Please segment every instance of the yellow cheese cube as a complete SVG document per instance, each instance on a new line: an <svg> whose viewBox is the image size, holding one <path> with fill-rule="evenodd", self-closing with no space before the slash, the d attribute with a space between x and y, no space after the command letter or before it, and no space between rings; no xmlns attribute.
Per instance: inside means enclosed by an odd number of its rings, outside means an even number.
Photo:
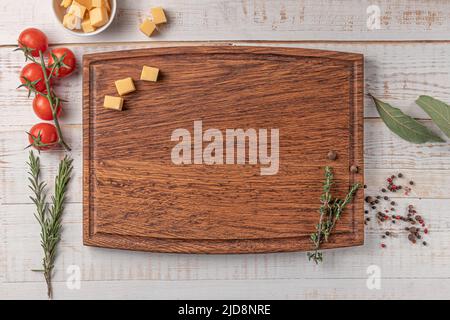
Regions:
<svg viewBox="0 0 450 320"><path fill-rule="evenodd" d="M122 96L135 91L136 90L134 84L134 83L131 77L123 79L122 79L115 82L115 85L120 96L121 95Z"/></svg>
<svg viewBox="0 0 450 320"><path fill-rule="evenodd" d="M108 14L106 8L95 8L90 11L90 21L92 26L95 27L100 27L104 25L108 22L109 19Z"/></svg>
<svg viewBox="0 0 450 320"><path fill-rule="evenodd" d="M140 25L140 30L149 37L150 37L156 28L156 26L153 22L148 19L144 19L146 20Z"/></svg>
<svg viewBox="0 0 450 320"><path fill-rule="evenodd" d="M65 8L67 8L72 4L72 0L62 0L61 4L59 5Z"/></svg>
<svg viewBox="0 0 450 320"><path fill-rule="evenodd" d="M104 99L104 107L108 109L112 109L121 111L123 107L123 102L124 102L123 98L119 97L110 96L106 95Z"/></svg>
<svg viewBox="0 0 450 320"><path fill-rule="evenodd" d="M76 0L77 2L85 7L86 7L87 10L91 10L92 8L92 0Z"/></svg>
<svg viewBox="0 0 450 320"><path fill-rule="evenodd" d="M100 8L105 7L105 3L104 0L92 0L92 6L98 8Z"/></svg>
<svg viewBox="0 0 450 320"><path fill-rule="evenodd" d="M108 0L104 0L105 7L106 7L108 12L110 13L111 12L111 8L110 1Z"/></svg>
<svg viewBox="0 0 450 320"><path fill-rule="evenodd" d="M159 7L153 7L155 8L151 8L151 14L153 18L153 20L152 20L155 24L159 24L166 23L167 21L163 8Z"/></svg>
<svg viewBox="0 0 450 320"><path fill-rule="evenodd" d="M81 19L84 17L86 11L86 7L82 5L76 1L73 1L72 4L69 9L68 14L72 14Z"/></svg>
<svg viewBox="0 0 450 320"><path fill-rule="evenodd" d="M156 82L158 77L159 71L159 69L157 68L152 67L144 66L142 70L141 76L141 80L148 81Z"/></svg>
<svg viewBox="0 0 450 320"><path fill-rule="evenodd" d="M80 27L81 21L82 20L73 14L66 14L63 18L63 26L70 30L79 29Z"/></svg>
<svg viewBox="0 0 450 320"><path fill-rule="evenodd" d="M96 30L95 27L92 26L89 18L88 18L84 20L81 25L84 32L86 33L90 33L95 31Z"/></svg>

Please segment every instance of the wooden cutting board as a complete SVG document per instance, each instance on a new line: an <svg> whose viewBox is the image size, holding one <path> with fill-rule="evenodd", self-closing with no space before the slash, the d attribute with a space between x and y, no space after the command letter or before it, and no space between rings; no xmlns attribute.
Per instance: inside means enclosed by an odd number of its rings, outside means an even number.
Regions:
<svg viewBox="0 0 450 320"><path fill-rule="evenodd" d="M354 182L363 183L363 56L359 54L288 48L211 46L207 47L175 47L85 55L83 72L84 182L84 245L159 252L196 253L248 253L311 250L310 236L319 218L318 212L325 165L333 166L336 179L335 194L342 196ZM261 175L261 168L268 167L258 157L257 164L251 164L247 149L245 164L219 164L204 164L201 154L210 143L201 141L203 133L211 128L222 134L225 149L227 129L254 129L257 134L266 131L271 151L271 133L279 132L279 169L277 174ZM363 244L364 234L363 192L359 191L355 200L348 208L337 226L336 233L323 248L336 248ZM202 121L199 144L182 155L197 155L197 164L175 164L171 156L173 149L181 140L171 141L175 130L182 129L194 138L194 121ZM136 91L126 96L123 112L103 109L104 95L118 96L113 81L131 76L135 81ZM162 71L157 83L139 81L143 65L157 67ZM338 153L337 161L328 160L327 155L332 150ZM359 167L358 173L349 172L352 165ZM259 151L264 140L257 135ZM236 161L230 154L230 162Z"/></svg>

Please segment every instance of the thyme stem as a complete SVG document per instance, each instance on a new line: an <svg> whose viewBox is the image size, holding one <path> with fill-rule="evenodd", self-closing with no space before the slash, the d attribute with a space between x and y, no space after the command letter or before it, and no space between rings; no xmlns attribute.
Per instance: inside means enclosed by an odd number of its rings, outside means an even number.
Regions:
<svg viewBox="0 0 450 320"><path fill-rule="evenodd" d="M325 179L323 187L323 193L321 197L321 206L319 210L320 213L319 222L316 227L316 232L312 234L310 238L314 246L314 252L308 252L308 256L309 260L313 260L316 264L323 261L323 257L322 252L319 251L322 243L327 242L330 234L332 233L345 208L353 199L356 192L360 186L359 184L355 184L351 187L344 200L335 198L334 200L331 195L331 188L333 184L333 176L332 169L328 165L325 169Z"/></svg>
<svg viewBox="0 0 450 320"><path fill-rule="evenodd" d="M39 51L40 63L44 76L45 83L47 91L46 97L48 100L51 107L55 126L57 130L58 136L58 141L61 146L68 151L71 151L71 148L68 146L63 137L62 132L57 114L58 105L54 104L52 93L50 86L50 80L52 76L55 71L58 64L54 64L51 70L50 75L47 75L47 71L44 57L42 51Z"/></svg>

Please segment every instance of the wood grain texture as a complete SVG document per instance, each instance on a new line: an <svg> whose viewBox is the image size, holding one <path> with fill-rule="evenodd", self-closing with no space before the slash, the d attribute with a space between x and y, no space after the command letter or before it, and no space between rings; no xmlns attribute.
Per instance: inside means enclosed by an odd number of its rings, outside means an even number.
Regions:
<svg viewBox="0 0 450 320"><path fill-rule="evenodd" d="M347 190L350 186L363 181L363 98L363 56L356 54L298 49L212 46L208 47L181 47L108 53L84 56L84 172L85 244L117 248L167 252L240 253L308 250L311 246L309 236L314 230L323 177L323 167L333 165L337 179L336 190ZM204 130L215 127L223 132L228 128L280 129L280 172L271 176L261 176L258 165L173 165L170 150L176 143L170 141L171 133L178 128L186 128L192 132L196 120L203 120ZM137 80L144 64L160 67L162 78L155 85L136 81L137 91L125 98L125 112L112 112L102 107L103 96L115 93L114 81L129 76ZM342 247L363 244L362 191L338 225L336 235L326 247ZM325 157L331 149L340 155L334 163ZM348 172L351 165L361 167L358 174Z"/></svg>
<svg viewBox="0 0 450 320"><path fill-rule="evenodd" d="M366 0L232 0L225 1L217 0L193 0L189 1L169 0L150 1L146 0L119 0L116 20L108 30L98 36L81 38L70 34L57 24L49 7L42 4L42 0L2 1L2 22L0 26L0 44L15 44L19 30L32 26L42 29L49 35L52 43L73 43L128 42L132 41L149 42L161 40L167 41L255 40L320 41L415 40L449 40L450 25L446 23L450 12L450 3L445 0L379 0L375 2ZM163 6L167 14L168 24L163 26L161 31L149 39L137 29L140 22L147 16L151 6ZM367 26L368 14L366 10L371 5L378 5L380 12L380 29L371 30ZM11 25L15 30L11 32Z"/></svg>
<svg viewBox="0 0 450 320"><path fill-rule="evenodd" d="M287 40L295 43L267 43L263 45L311 48L363 53L365 57L365 89L417 118L430 119L413 103L419 94L427 94L450 102L449 2L442 0L378 0L382 14L382 30L368 31L365 25L365 9L372 1L283 1L196 1L162 0L154 3L143 0L122 0L117 22L110 32L88 39L69 36L55 24L50 11L38 0L3 1L0 13L0 61L3 69L0 75L0 276L0 297L4 299L46 299L45 285L40 274L31 272L41 261L38 226L34 220L26 186L26 131L39 120L30 110L31 103L23 91L16 91L17 76L24 64L23 57L12 50L18 34L22 28L33 26L44 29L54 46L68 46L79 57L87 53L189 44L189 40L238 39L259 40ZM365 245L357 248L333 250L325 252L326 263L317 267L310 264L303 253L287 253L256 255L174 255L101 249L82 246L82 178L81 77L79 69L73 76L59 83L56 88L59 95L68 100L62 120L67 137L74 148L75 176L70 186L69 203L65 217L61 250L56 263L55 292L57 299L170 299L179 298L256 299L397 299L450 298L449 238L450 150L446 145L413 146L392 135L380 120L370 99L365 100L365 180L372 194L387 175L398 172L414 178L417 184L414 194L396 199L402 207L412 203L427 215L434 231L430 235L430 248L417 248L397 238L388 243L388 250L380 250L379 241L382 230L375 223L368 225ZM136 21L141 18L139 11L146 12L151 5L161 5L167 8L170 24L155 38L149 40L138 32ZM51 186L61 152L41 153L45 178ZM366 287L367 267L374 264L380 266L382 274L381 290L370 290ZM79 265L83 281L81 290L69 290L66 285L69 265ZM182 42L161 42L157 40L178 40ZM250 43L232 43L234 45L255 45ZM195 46L209 43L196 41ZM436 130L426 119L425 124ZM267 19L260 19L265 11ZM371 40L397 40L384 42Z"/></svg>
<svg viewBox="0 0 450 320"><path fill-rule="evenodd" d="M428 115L419 107L414 102L420 94L426 94L450 103L450 83L448 75L450 74L450 45L443 43L363 43L359 44L349 43L290 43L278 44L268 43L264 46L320 49L361 53L365 55L365 93L369 92L397 107L415 118L424 119L429 119ZM0 85L0 108L2 112L0 119L0 125L4 128L10 127L14 124L32 127L38 119L33 112L29 112L30 100L22 89L15 91L18 84L17 76L24 64L24 58L20 53L14 52L12 47L0 48L0 62L2 66L2 71ZM62 122L66 125L80 125L82 116L82 104L81 68L77 68L74 75L55 85L58 94L66 100ZM149 44L117 44L87 45L69 45L79 59L80 66L82 54L102 52L116 50L127 50L143 48L149 48ZM378 118L379 116L373 103L370 98L365 96L365 118ZM248 46L256 44L248 43L219 43L195 42L197 46L211 45ZM160 47L193 45L188 42L169 43L160 42L152 44L152 48ZM13 117L18 122L10 122Z"/></svg>
<svg viewBox="0 0 450 320"><path fill-rule="evenodd" d="M156 280L170 281L229 280L298 279L365 279L367 267L374 264L381 267L383 279L408 279L433 278L445 279L450 277L450 269L446 267L450 264L450 219L447 209L450 205L450 200L446 199L396 199L400 213L411 203L423 214L430 226L430 233L427 237L428 247L410 244L401 225L381 226L373 219L366 228L365 245L360 247L325 251L324 258L326 263L320 266L315 266L308 261L305 253L286 253L235 255L214 255L168 254L112 250L82 246L82 204L69 204L64 222L64 234L55 274L55 281L63 281L67 278L66 269L72 265L79 265L83 282L96 281ZM4 235L5 243L17 245L6 245L5 272L5 282L42 282L40 275L28 271L39 266L41 255L38 239L39 227L35 222L31 213L32 205L6 205L1 221L5 229ZM380 249L381 236L386 230L395 233L396 237L384 240L388 247L385 251Z"/></svg>
<svg viewBox="0 0 450 320"><path fill-rule="evenodd" d="M83 282L80 290L68 290L65 282L54 282L55 291L67 299L81 300L88 299L97 300L130 299L139 300L143 299L156 300L172 299L189 300L265 300L323 300L337 300L344 299L348 300L375 299L403 300L407 298L416 300L435 299L441 299L448 296L449 279L421 278L423 279L383 279L380 290L369 290L366 286L366 279L289 279L267 280L212 280L190 281L153 281L149 280L129 281L93 281ZM6 299L20 299L25 296L30 296L45 300L44 284L26 283L8 283L0 288L0 295ZM433 288L425 295L423 290Z"/></svg>

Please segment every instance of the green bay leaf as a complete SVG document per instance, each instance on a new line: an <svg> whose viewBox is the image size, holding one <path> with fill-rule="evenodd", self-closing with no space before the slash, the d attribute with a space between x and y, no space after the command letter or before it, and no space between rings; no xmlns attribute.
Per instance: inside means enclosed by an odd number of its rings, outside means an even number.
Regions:
<svg viewBox="0 0 450 320"><path fill-rule="evenodd" d="M450 106L443 102L426 95L422 95L415 101L431 118L436 125L445 133L447 137L450 137Z"/></svg>
<svg viewBox="0 0 450 320"><path fill-rule="evenodd" d="M410 142L420 144L418 143L433 142L444 142L444 140L435 134L426 127L411 117L405 114L399 109L392 106L370 95L371 96L382 119L389 129L403 139Z"/></svg>

